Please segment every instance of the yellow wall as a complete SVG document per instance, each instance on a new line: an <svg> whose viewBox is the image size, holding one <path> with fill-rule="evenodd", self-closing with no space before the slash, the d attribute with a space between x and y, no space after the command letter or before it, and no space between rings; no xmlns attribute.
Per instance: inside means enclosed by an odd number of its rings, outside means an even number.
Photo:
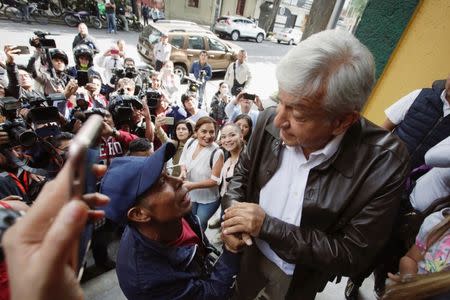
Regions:
<svg viewBox="0 0 450 300"><path fill-rule="evenodd" d="M382 75L378 81L368 101L363 113L366 117L377 124L381 124L385 118L384 110L404 95L415 89L426 87L431 87L431 83L437 79L445 79L450 72L450 0L422 0L419 4L413 17L403 35L396 49L393 53Z"/></svg>

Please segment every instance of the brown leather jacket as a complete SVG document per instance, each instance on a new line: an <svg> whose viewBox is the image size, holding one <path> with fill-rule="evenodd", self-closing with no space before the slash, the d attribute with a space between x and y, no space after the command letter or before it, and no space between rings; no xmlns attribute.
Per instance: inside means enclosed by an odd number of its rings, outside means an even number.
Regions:
<svg viewBox="0 0 450 300"><path fill-rule="evenodd" d="M278 255L287 262L297 264L286 299L313 299L316 292L322 291L328 281L338 276L348 276L357 274L367 268L371 261L387 240L396 217L405 178L409 171L408 161L409 155L403 143L395 136L365 119L361 119L347 130L338 150L331 158L310 171L304 196L301 224L297 227L267 215L261 229L259 238L265 240ZM227 192L223 199L223 203L226 208L232 200L258 203L260 190L268 182L279 166L281 150L283 146L278 130L273 123L275 108L269 108L261 114L247 149L242 153Z"/></svg>

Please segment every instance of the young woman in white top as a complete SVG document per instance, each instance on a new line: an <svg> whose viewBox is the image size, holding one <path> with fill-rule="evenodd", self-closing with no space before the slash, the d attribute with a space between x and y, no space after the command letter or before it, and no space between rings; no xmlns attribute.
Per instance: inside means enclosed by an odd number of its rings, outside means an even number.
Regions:
<svg viewBox="0 0 450 300"><path fill-rule="evenodd" d="M199 217L203 230L206 230L208 220L212 216L219 206L219 193L220 175L224 162L224 156L222 151L215 142L217 131L217 126L215 120L209 117L202 117L197 121L194 131L196 135L196 139L187 141L180 158L181 169L182 169L180 177L185 180L184 184L190 192L189 193L192 203L192 212Z"/></svg>

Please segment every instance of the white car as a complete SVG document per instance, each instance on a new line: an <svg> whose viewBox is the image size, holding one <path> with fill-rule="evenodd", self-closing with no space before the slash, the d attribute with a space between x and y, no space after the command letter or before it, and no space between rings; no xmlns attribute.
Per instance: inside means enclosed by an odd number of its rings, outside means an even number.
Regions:
<svg viewBox="0 0 450 300"><path fill-rule="evenodd" d="M277 41L278 43L285 42L289 44L290 45L295 44L295 45L299 43L302 35L302 33L300 30L293 28L284 28L280 31L275 33L274 37Z"/></svg>
<svg viewBox="0 0 450 300"><path fill-rule="evenodd" d="M227 36L231 37L232 40L235 41L241 38L251 38L256 40L256 42L260 43L264 40L266 36L266 32L261 28L256 25L253 21L247 18L239 16L223 16L218 18L214 26L214 31L219 37L223 38Z"/></svg>

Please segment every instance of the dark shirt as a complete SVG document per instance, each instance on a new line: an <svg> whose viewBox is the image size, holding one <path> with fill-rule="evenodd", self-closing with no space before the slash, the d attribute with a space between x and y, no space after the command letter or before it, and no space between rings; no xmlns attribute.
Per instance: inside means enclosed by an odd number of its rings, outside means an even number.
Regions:
<svg viewBox="0 0 450 300"><path fill-rule="evenodd" d="M114 14L115 12L115 7L114 5L110 5L106 4L105 8L105 12L108 14Z"/></svg>

